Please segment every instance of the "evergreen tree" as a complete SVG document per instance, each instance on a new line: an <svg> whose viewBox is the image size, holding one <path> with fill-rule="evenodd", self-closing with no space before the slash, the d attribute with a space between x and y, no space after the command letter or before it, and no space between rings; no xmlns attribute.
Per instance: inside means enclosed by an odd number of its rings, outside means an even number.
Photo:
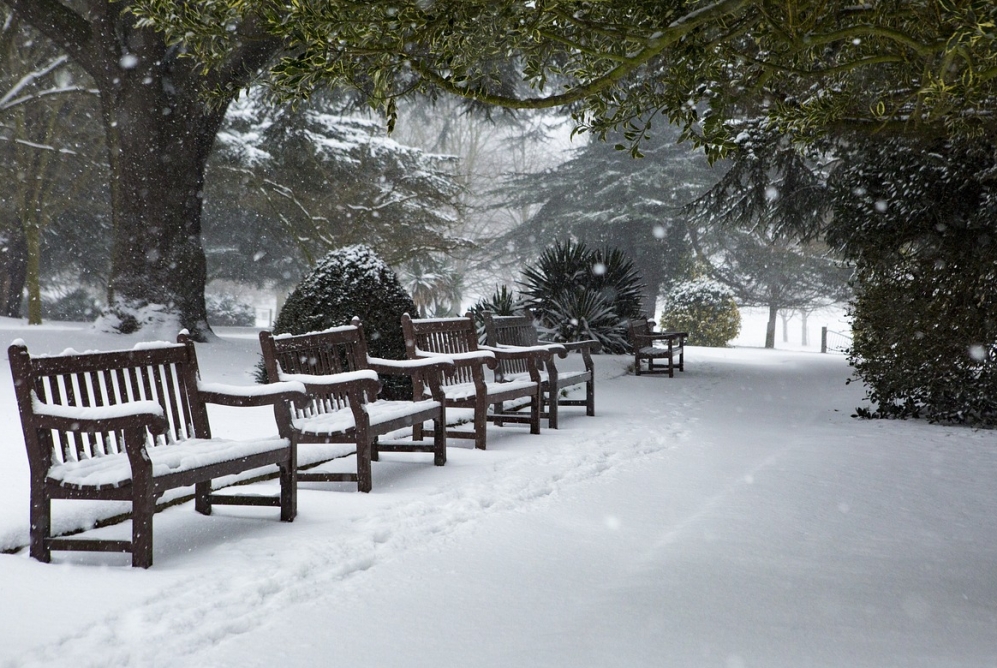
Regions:
<svg viewBox="0 0 997 668"><path fill-rule="evenodd" d="M461 243L450 235L459 215L461 189L453 178L454 158L404 146L387 137L379 124L348 114L325 95L297 109L266 107L256 93L233 104L218 137L218 148L208 168L212 180L205 197L205 237L211 277L248 282L268 281L291 285L318 254L339 246L362 243L371 247L391 265L399 265L412 258L425 258L433 251L447 251Z"/></svg>
<svg viewBox="0 0 997 668"><path fill-rule="evenodd" d="M657 298L662 290L683 277L689 268L692 252L682 209L716 181L719 170L711 169L703 156L677 143L677 131L665 127L661 136L647 142L643 149L643 157L637 160L611 143L591 141L574 151L570 160L539 174L521 175L513 178L506 189L510 201L523 205L539 205L537 212L525 223L511 233L508 238L531 249L573 239L592 247L618 248L631 258L643 281L642 309L649 316L653 315Z"/></svg>

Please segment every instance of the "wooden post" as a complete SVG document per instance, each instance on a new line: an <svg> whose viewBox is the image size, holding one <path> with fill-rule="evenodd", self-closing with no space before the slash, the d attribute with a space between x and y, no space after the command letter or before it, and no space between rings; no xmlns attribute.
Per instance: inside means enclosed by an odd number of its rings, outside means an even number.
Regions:
<svg viewBox="0 0 997 668"><path fill-rule="evenodd" d="M820 353L827 353L827 332L828 334L827 326L823 326L821 329L821 342Z"/></svg>

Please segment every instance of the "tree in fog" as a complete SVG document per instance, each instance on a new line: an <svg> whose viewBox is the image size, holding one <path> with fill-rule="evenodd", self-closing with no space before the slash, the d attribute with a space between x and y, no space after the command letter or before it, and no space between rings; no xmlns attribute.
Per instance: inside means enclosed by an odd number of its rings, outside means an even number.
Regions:
<svg viewBox="0 0 997 668"><path fill-rule="evenodd" d="M662 289L683 276L688 269L692 257L683 208L712 185L719 176L702 155L677 142L677 130L666 127L643 147L643 157L636 159L610 142L590 141L573 151L568 161L538 174L521 174L512 179L505 190L510 202L537 207L535 213L507 238L533 251L573 238L595 248L608 247L620 249L632 259L644 283L643 308L650 317L654 313L656 300Z"/></svg>
<svg viewBox="0 0 997 668"><path fill-rule="evenodd" d="M739 305L767 307L766 348L774 347L776 327L779 311L810 309L847 300L850 271L819 239L826 223L829 204L827 196L824 156L818 151L802 151L761 120L743 121L729 168L712 188L688 207L692 222L690 228L698 256L711 275L734 290Z"/></svg>
<svg viewBox="0 0 997 668"><path fill-rule="evenodd" d="M131 0L3 0L19 20L31 25L66 53L92 79L99 94L107 150L114 236L112 244L106 324L120 332L136 331L148 323L167 321L190 330L199 339L208 331L204 298L206 267L201 238L201 215L205 165L229 100L266 63L280 45L280 39L256 33L252 20L232 23L234 41L225 55L207 72L151 28L138 26ZM210 89L217 93L214 104L208 104L203 94Z"/></svg>
<svg viewBox="0 0 997 668"><path fill-rule="evenodd" d="M332 249L360 243L375 249L381 258L396 266L462 245L452 233L460 216L461 187L455 177L456 159L403 145L388 137L378 123L350 114L333 100L323 95L293 110L288 107L269 108L253 93L231 106L209 166L210 178L205 197L205 240L210 278L258 284L294 285L317 258Z"/></svg>
<svg viewBox="0 0 997 668"><path fill-rule="evenodd" d="M393 134L398 140L429 152L453 155L458 158L455 176L462 189L461 199L462 211L454 233L468 243L445 254L435 253L431 257L407 264L403 269L403 278L410 289L422 295L426 313L456 313L467 294L487 295L499 285L510 284L517 278L524 264L537 256L532 249L521 249L509 243L506 234L524 222L537 207L511 201L495 187L510 173L534 173L566 160L566 117L561 116L489 111L452 97L434 99L415 97L399 105L399 121Z"/></svg>
<svg viewBox="0 0 997 668"><path fill-rule="evenodd" d="M0 33L0 168L6 184L0 219L0 313L10 317L20 317L22 290L27 287L29 324L41 323L42 264L51 279L69 269L64 252L49 253L53 248L52 240L76 226L68 221L90 215L105 206L100 180L103 176L103 163L94 159L90 144L101 141L100 125L95 119L98 112L90 81L65 56L10 11L2 11L3 23ZM100 255L81 254L78 246L73 248L77 265L84 255L93 268L100 267ZM80 273L70 270L66 280L76 285Z"/></svg>

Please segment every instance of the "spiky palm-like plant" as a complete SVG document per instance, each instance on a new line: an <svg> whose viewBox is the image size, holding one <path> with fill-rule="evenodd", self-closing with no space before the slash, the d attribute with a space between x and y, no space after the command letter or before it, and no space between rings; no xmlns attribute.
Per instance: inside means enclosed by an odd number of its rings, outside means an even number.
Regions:
<svg viewBox="0 0 997 668"><path fill-rule="evenodd" d="M474 319L480 344L485 342L486 338L483 313L489 312L495 315L514 315L523 310L525 305L522 299L511 289L505 285L500 285L490 297L480 299L469 309Z"/></svg>
<svg viewBox="0 0 997 668"><path fill-rule="evenodd" d="M627 320L640 316L643 284L631 260L619 249L590 250L583 243L569 242L556 244L543 252L535 265L526 268L523 273L522 292L528 307L532 309L544 327L552 331L557 339L567 341L594 337L602 341L604 352L623 353L629 348L624 335Z"/></svg>

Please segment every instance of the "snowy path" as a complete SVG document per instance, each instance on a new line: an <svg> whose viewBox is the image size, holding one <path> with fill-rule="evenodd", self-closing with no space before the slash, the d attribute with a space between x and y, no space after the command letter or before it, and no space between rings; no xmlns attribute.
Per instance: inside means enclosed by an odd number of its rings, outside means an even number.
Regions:
<svg viewBox="0 0 997 668"><path fill-rule="evenodd" d="M492 430L486 453L452 447L447 467L436 468L418 455L387 455L375 467L375 492L364 496L326 485L301 486L298 520L285 526L262 510L223 509L210 518L197 517L188 504L156 516L156 566L145 572L128 569L126 556L58 554L56 565L36 564L24 555L0 556L0 666L330 666L997 666L997 518L992 511L997 464L997 434L908 423L856 421L848 417L862 390L843 384L849 370L840 357L743 349L696 350L686 373L678 378L621 376L624 360L601 357L596 419L568 413L561 430L532 437L515 427ZM206 368L214 381L245 367L251 347L225 343ZM44 607L57 596L67 602L54 612Z"/></svg>

